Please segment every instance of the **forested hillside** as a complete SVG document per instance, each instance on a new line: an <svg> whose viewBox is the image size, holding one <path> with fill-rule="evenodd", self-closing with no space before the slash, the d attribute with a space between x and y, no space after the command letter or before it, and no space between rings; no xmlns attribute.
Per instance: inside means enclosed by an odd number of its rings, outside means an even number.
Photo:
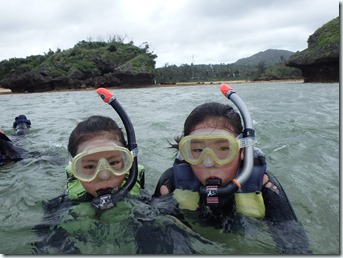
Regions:
<svg viewBox="0 0 343 258"><path fill-rule="evenodd" d="M185 64L180 66L172 65L171 66L167 65L164 67L156 69L156 82L161 83L192 82L234 80L267 80L290 79L302 79L301 72L299 69L287 67L285 65L289 57L293 52L282 50L269 49L263 52L260 52L250 57L241 59L232 64L215 64L203 65Z"/></svg>
<svg viewBox="0 0 343 258"><path fill-rule="evenodd" d="M51 50L43 55L36 55L25 58L14 58L0 62L0 85L5 88L9 88L14 92L30 92L93 87L106 86L120 86L124 87L132 85L141 85L152 84L154 80L155 58L158 57L149 51L149 46L147 43L140 47L135 46L133 42L125 43L118 37L114 37L110 40L106 41L79 41L73 48L61 51L58 48L55 52Z"/></svg>
<svg viewBox="0 0 343 258"><path fill-rule="evenodd" d="M268 66L274 65L279 63L283 63L287 60L288 60L290 56L294 54L295 53L287 50L286 50L269 49L265 51L261 51L258 53L246 58L242 58L233 63L235 65L257 65L262 62L263 62Z"/></svg>

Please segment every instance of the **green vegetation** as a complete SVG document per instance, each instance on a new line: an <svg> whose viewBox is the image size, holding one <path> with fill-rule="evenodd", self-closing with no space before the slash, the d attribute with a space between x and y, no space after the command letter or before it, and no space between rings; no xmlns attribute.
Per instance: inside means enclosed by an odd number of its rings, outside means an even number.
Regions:
<svg viewBox="0 0 343 258"><path fill-rule="evenodd" d="M302 78L300 69L294 68L286 67L284 61L273 65L266 65L265 62L261 62L256 65L237 65L233 64L201 65L182 65L178 67L175 65L169 66L168 64L161 68L156 68L155 75L157 83L166 83L189 82L205 82L214 81L237 80L267 80L290 79L297 79Z"/></svg>
<svg viewBox="0 0 343 258"><path fill-rule="evenodd" d="M335 43L340 42L340 24L339 17L337 17L321 27L316 32L319 36L319 37L316 43L316 46L320 47L325 45Z"/></svg>
<svg viewBox="0 0 343 258"><path fill-rule="evenodd" d="M339 17L336 17L315 31L308 39L308 48L300 52L297 52L288 59L287 66L301 69L304 78L304 82L339 82L339 76L340 68L339 70L340 50L340 28Z"/></svg>
<svg viewBox="0 0 343 258"><path fill-rule="evenodd" d="M124 43L122 38L113 36L109 41L80 41L71 49L61 51L59 48L55 52L50 49L43 55L36 55L25 58L12 58L8 60L4 60L0 62L0 80L4 79L6 75L13 73L19 73L31 71L35 71L45 76L49 76L53 78L61 76L70 76L71 78L86 79L91 77L103 75L107 73L120 72L124 71L131 74L144 73L153 73L155 68L155 60L157 56L149 51L149 46L146 42L140 47L134 46L132 41L128 43Z"/></svg>

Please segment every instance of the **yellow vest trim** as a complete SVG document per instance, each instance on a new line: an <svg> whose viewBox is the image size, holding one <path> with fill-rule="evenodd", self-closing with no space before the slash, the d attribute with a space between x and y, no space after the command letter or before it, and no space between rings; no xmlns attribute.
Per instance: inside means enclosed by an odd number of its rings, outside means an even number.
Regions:
<svg viewBox="0 0 343 258"><path fill-rule="evenodd" d="M263 197L261 192L253 192L249 193L235 193L234 195L236 206L236 212L243 215L254 218L261 219L265 217L265 207Z"/></svg>
<svg viewBox="0 0 343 258"><path fill-rule="evenodd" d="M173 193L173 198L179 203L179 207L180 209L184 209L194 211L199 207L199 204L200 196L198 192L194 192L190 190L175 189Z"/></svg>
<svg viewBox="0 0 343 258"><path fill-rule="evenodd" d="M252 192L250 193L235 193L234 195L236 207L236 213L246 216L255 218L259 219L263 219L265 216L265 207L263 197L261 192ZM179 204L179 208L194 211L199 207L198 203L200 198L199 192L195 192L188 190L179 189L175 189L173 193L173 197Z"/></svg>

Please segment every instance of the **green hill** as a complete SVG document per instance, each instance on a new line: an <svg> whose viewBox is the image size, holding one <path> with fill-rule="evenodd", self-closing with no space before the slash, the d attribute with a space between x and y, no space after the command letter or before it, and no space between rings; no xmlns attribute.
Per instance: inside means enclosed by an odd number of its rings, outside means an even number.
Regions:
<svg viewBox="0 0 343 258"><path fill-rule="evenodd" d="M0 87L11 89L14 92L33 92L65 89L106 87L113 86L119 86L123 87L133 85L138 85L152 84L154 80L155 59L157 56L150 52L148 44L141 47L134 46L133 42L125 43L119 40L111 40L110 42L94 41L79 41L73 48L61 51L59 49L55 52L51 50L47 53L43 55L30 56L26 58L14 58L0 62Z"/></svg>
<svg viewBox="0 0 343 258"><path fill-rule="evenodd" d="M285 50L269 49L268 50L257 53L249 57L240 59L233 63L235 65L257 65L262 62L263 62L268 66L276 64L281 62L283 63L288 60L290 56L294 54L294 52L289 51Z"/></svg>

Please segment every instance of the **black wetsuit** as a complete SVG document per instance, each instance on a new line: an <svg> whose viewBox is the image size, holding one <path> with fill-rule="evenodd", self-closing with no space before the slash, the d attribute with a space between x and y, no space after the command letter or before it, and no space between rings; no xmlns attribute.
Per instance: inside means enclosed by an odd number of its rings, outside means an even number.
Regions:
<svg viewBox="0 0 343 258"><path fill-rule="evenodd" d="M82 199L72 200L65 195L60 196L48 202L45 206L44 220L42 224L35 226L33 230L38 235L38 240L32 244L32 253L37 254L156 254L206 254L205 251L215 254L219 254L223 252L218 244L212 242L191 231L187 226L177 220L175 216L171 216L175 211L176 204L170 197L152 198L148 194L137 197L127 197L124 202L118 202L116 206L96 216L91 215L92 209L86 205L94 198L87 193ZM147 191L143 189L141 193Z"/></svg>
<svg viewBox="0 0 343 258"><path fill-rule="evenodd" d="M271 233L272 237L278 248L280 253L287 254L308 254L312 252L309 249L309 242L302 224L298 220L290 203L281 185L275 177L270 172L266 171L264 172L269 178L269 180L273 185L277 187L278 191L274 191L273 188L266 187L266 184L262 186L260 190L262 194L265 207L265 220ZM234 198L230 197L225 207L221 207L211 208L211 216L208 212L208 206L204 205L200 198L199 208L197 211L200 218L201 224L218 228L227 232L234 229L230 222L234 221L234 217L237 216L234 211L235 207ZM174 180L173 167L171 167L162 174L157 184L153 197L160 197L160 187L163 185L167 186L170 192L173 192L176 188Z"/></svg>
<svg viewBox="0 0 343 258"><path fill-rule="evenodd" d="M15 146L14 144L4 133L0 132L0 164L6 163L8 162L17 161L22 159L22 154L26 151L21 148Z"/></svg>

